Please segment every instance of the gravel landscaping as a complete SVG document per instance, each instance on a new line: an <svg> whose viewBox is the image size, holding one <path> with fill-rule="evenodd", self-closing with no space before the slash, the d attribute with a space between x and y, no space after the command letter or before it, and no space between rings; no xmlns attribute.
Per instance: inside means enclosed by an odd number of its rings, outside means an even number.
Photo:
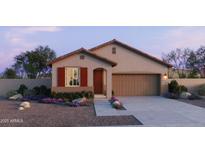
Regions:
<svg viewBox="0 0 205 154"><path fill-rule="evenodd" d="M110 116L96 117L95 112L93 105L89 106L79 107L70 107L61 105L49 104L44 104L33 102L31 104L31 108L21 111L17 110L19 102L13 101L4 100L0 100L0 126L2 127L3 126L7 127L11 126L20 127L72 127L83 126L81 127L90 126L112 126L135 125L141 125L141 123L133 116Z"/></svg>
<svg viewBox="0 0 205 154"><path fill-rule="evenodd" d="M184 99L180 99L178 100L189 104L190 104L201 107L205 108L205 99L198 99L194 100Z"/></svg>

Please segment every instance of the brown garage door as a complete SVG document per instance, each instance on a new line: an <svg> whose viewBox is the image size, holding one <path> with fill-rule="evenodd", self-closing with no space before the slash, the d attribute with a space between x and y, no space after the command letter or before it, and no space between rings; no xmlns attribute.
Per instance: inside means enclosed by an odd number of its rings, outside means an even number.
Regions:
<svg viewBox="0 0 205 154"><path fill-rule="evenodd" d="M117 74L112 76L112 84L115 97L116 96L150 96L159 95L160 93L160 75L146 74L119 74L121 75Z"/></svg>

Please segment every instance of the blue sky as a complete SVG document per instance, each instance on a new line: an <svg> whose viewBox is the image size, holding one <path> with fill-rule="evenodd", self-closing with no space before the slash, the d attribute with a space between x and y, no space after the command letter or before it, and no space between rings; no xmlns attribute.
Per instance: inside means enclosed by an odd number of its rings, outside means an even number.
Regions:
<svg viewBox="0 0 205 154"><path fill-rule="evenodd" d="M58 56L62 55L82 47L87 48L91 48L97 45L113 39L114 38L126 43L132 46L156 57L161 58L162 53L167 53L171 50L178 48L187 48L195 49L205 44L205 27L154 27L148 26L150 27L0 27L0 73L7 67L13 64L13 60L14 56L18 54L27 50L31 50L40 45L47 45L51 48L55 50Z"/></svg>

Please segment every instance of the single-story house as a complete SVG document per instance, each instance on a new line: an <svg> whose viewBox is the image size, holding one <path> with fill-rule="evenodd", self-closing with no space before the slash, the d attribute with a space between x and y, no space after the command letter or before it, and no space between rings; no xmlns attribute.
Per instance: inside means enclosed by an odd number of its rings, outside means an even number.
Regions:
<svg viewBox="0 0 205 154"><path fill-rule="evenodd" d="M88 50L82 48L59 57L49 63L50 66L52 66L52 91L57 92L71 92L88 91L92 91L96 94L103 95L110 99L113 93L117 96L142 96L161 95L165 91L167 87L167 83L162 81L167 79L169 70L172 66L150 55L117 40L114 39L110 41L97 46Z"/></svg>

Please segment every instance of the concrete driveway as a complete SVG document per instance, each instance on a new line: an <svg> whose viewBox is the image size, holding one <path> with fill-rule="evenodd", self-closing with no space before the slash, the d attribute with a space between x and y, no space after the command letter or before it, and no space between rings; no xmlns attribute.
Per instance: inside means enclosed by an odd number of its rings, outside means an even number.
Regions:
<svg viewBox="0 0 205 154"><path fill-rule="evenodd" d="M126 110L117 110L112 108L108 101L104 100L96 100L95 103L96 116L100 116L123 115L132 115L136 118L143 123L143 126L205 126L205 108L198 107L193 105L187 104L176 100L168 99L158 96L152 96L144 97L139 96L135 97L118 97L123 103Z"/></svg>

